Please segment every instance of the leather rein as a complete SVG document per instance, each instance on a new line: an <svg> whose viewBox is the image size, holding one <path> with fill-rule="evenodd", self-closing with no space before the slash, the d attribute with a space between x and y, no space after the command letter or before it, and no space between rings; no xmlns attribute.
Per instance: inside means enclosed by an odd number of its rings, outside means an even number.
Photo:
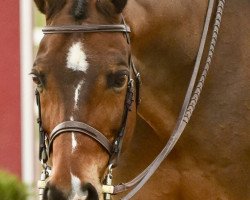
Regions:
<svg viewBox="0 0 250 200"><path fill-rule="evenodd" d="M135 82L132 73L129 76L126 96L124 106L123 120L119 131L113 144L100 132L94 128L84 123L75 121L70 121L62 122L53 129L48 139L43 129L41 117L40 93L36 91L37 102L39 113L38 119L40 138L39 158L43 166L43 170L41 175L41 179L38 183L39 193L41 200L46 184L46 180L49 176L49 166L47 165L48 157L52 150L53 141L61 134L69 132L76 132L87 135L95 140L106 149L110 156L108 171L103 187L104 199L106 200L111 199L111 195L117 194L132 189L125 197L121 198L123 200L131 199L145 184L154 173L169 154L179 139L191 117L200 96L211 62L215 48L224 8L225 0L219 0L217 8L214 26L208 54L203 71L202 72L197 82L197 78L206 42L214 6L214 0L209 0L206 18L200 45L193 72L179 116L175 127L166 145L163 149L149 166L135 178L129 182L116 185L112 185L112 169L117 166L117 164L120 154L129 111L131 110L134 96L134 82L136 83L136 104L139 105L140 101L140 88L141 82L140 75L136 69L131 57L129 59L129 64L130 71L134 71ZM115 25L81 25L59 26L48 26L43 29L43 34L56 34L82 32L83 33L106 32L120 32L125 34L127 39L128 44L130 44L130 28L128 27L123 18L123 24ZM197 84L195 88L195 83Z"/></svg>

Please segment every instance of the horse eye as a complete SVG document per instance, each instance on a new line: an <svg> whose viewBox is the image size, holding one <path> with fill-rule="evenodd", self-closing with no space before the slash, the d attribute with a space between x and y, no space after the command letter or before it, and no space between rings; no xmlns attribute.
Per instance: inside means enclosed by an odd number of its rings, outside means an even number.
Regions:
<svg viewBox="0 0 250 200"><path fill-rule="evenodd" d="M39 85L43 84L42 83L39 77L35 76L32 76L32 79L35 84Z"/></svg>
<svg viewBox="0 0 250 200"><path fill-rule="evenodd" d="M33 82L37 85L37 88L39 91L42 90L44 83L43 85L42 77L39 76L39 75L32 73L31 72Z"/></svg>
<svg viewBox="0 0 250 200"><path fill-rule="evenodd" d="M118 88L123 87L126 81L128 76L125 74L118 74L120 75L115 75L114 83L113 87L114 87Z"/></svg>
<svg viewBox="0 0 250 200"><path fill-rule="evenodd" d="M120 71L118 72L109 74L108 77L108 86L113 88L118 89L123 87L127 81L128 77L128 72L126 71Z"/></svg>

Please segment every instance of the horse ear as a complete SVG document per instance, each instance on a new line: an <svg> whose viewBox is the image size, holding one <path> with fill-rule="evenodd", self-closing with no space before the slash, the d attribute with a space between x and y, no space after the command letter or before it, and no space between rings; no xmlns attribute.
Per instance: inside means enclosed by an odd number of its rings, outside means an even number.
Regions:
<svg viewBox="0 0 250 200"><path fill-rule="evenodd" d="M35 3L40 12L43 12L41 13L45 14L45 0L34 0Z"/></svg>
<svg viewBox="0 0 250 200"><path fill-rule="evenodd" d="M111 1L114 5L116 9L117 13L121 13L125 7L127 3L127 0L111 0Z"/></svg>

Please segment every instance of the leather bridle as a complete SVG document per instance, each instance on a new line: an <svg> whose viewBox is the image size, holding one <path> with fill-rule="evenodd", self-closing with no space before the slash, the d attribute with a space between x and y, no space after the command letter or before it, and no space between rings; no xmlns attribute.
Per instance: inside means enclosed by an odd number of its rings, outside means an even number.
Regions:
<svg viewBox="0 0 250 200"><path fill-rule="evenodd" d="M127 90L125 100L123 117L120 129L112 145L105 135L89 125L85 123L77 121L66 121L59 124L53 129L48 140L48 150L45 143L45 135L42 124L41 113L40 95L38 91L36 91L37 103L39 112L39 116L38 120L40 133L41 137L40 155L40 159L45 163L47 162L48 158L51 153L54 140L60 135L64 133L71 132L77 132L88 136L94 139L106 149L109 154L111 158L109 164L116 166L122 145L122 141L125 134L125 130L127 122L128 117L128 113L132 110L132 106L134 95L134 82L136 83L136 96L137 94L136 103L138 107L140 100L139 95L139 91L141 83L140 74L136 69L131 56L130 54L128 64L129 62L129 72ZM130 36L129 38L130 29L125 23L123 18L123 24L111 25L95 25L91 24L85 25L79 25L57 26L48 26L42 29L44 34L63 34L80 32L83 33L108 32L120 32L125 34L128 44L130 44ZM134 81L132 71L134 72L134 77L137 79ZM48 151L48 156L42 157L43 153L45 156Z"/></svg>
<svg viewBox="0 0 250 200"><path fill-rule="evenodd" d="M129 62L129 70L127 90L125 99L124 106L123 116L120 128L112 144L107 137L102 133L93 127L85 123L77 121L65 121L59 124L53 129L49 135L45 133L43 126L41 114L40 92L37 89L35 94L38 108L38 119L40 140L39 151L39 158L41 162L44 167L44 171L42 173L41 180L39 183L40 195L43 196L43 190L45 187L45 180L49 175L48 171L49 167L47 163L49 157L52 152L53 148L53 143L59 135L71 132L76 132L90 137L99 143L108 153L110 157L109 162L109 171L116 167L120 156L121 151L127 123L129 111L131 111L134 100L135 92L136 94L136 108L140 103L140 89L141 81L140 74L135 67L131 56L130 54L128 64ZM123 24L109 25L95 25L91 24L81 25L53 26L48 26L42 29L44 34L67 34L79 32L82 33L109 32L114 33L116 32L125 34L128 43L130 46L130 38L129 33L131 32L129 28L122 17Z"/></svg>
<svg viewBox="0 0 250 200"><path fill-rule="evenodd" d="M163 149L151 164L147 168L131 181L126 183L122 183L114 186L112 184L112 168L116 166L120 154L128 116L128 113L131 109L134 95L132 74L130 75L127 90L122 125L113 144L112 145L104 135L92 127L84 123L72 121L63 122L55 127L50 136L49 149L49 153L51 150L53 141L55 140L57 136L70 131L78 132L88 136L94 139L102 145L110 154L109 171L106 177L106 182L103 186L103 192L105 195L105 200L110 199L112 194L117 194L132 188L132 190L121 200L126 200L130 199L135 195L154 173L169 154L182 134L192 115L202 91L214 52L219 31L225 0L219 0L217 8L214 26L212 33L212 39L210 43L208 54L205 65L198 81L197 80L198 73L200 68L200 64L202 59L209 28L214 6L214 0L209 0L206 18L200 45L193 72L180 114L179 115L178 120L169 140ZM130 29L123 20L123 24L115 25L89 25L81 26L77 25L54 27L45 27L42 31L46 34L85 32L83 33L101 32L124 32L130 45L130 36L129 38ZM40 129L40 159L44 165L47 161L46 153L47 149L45 143L46 137L42 127L39 92L36 92L39 111L39 117L38 121ZM130 55L130 68L134 72L136 79L136 104L139 105L140 100L139 89L141 84L140 75L137 71ZM44 170L41 176L40 187L40 193L42 194L45 187L45 180L48 176L47 166L45 165ZM195 88L196 81L197 84Z"/></svg>

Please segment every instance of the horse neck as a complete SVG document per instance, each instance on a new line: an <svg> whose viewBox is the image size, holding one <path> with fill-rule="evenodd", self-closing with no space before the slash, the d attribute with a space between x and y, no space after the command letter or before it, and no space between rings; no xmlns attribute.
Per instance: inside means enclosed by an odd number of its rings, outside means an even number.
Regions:
<svg viewBox="0 0 250 200"><path fill-rule="evenodd" d="M182 4L178 1L173 2L161 0L157 5L150 2L152 1L140 1L128 4L126 12L126 19L132 29L132 52L135 58L135 61L142 74L143 81L142 94L142 103L139 112L142 118L146 120L161 136L169 136L169 131L173 129L179 110L181 106L188 83L191 76L194 63L198 49L204 23L204 19L206 14L207 2L195 1L191 3L188 1ZM136 10L136 14L129 10ZM162 125L156 125L157 121Z"/></svg>

